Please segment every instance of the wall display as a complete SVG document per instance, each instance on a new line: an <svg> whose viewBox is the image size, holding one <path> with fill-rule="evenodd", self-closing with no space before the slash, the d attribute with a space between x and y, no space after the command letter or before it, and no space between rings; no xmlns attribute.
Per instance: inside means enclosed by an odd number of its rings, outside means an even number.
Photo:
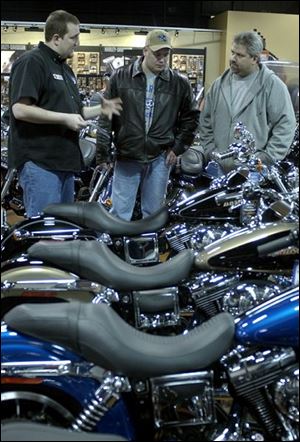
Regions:
<svg viewBox="0 0 300 442"><path fill-rule="evenodd" d="M9 101L8 98L8 90L9 78L9 74L1 74L1 105L7 106Z"/></svg>
<svg viewBox="0 0 300 442"><path fill-rule="evenodd" d="M142 56L143 54L143 49L141 48L137 48L129 50L124 50L123 54L124 58L124 64L127 65L132 63Z"/></svg>
<svg viewBox="0 0 300 442"><path fill-rule="evenodd" d="M103 73L111 73L115 70L121 67L130 62L130 58L126 54L127 51L131 52L133 48L111 47L101 47L101 62L100 71ZM142 50L137 50L140 51Z"/></svg>
<svg viewBox="0 0 300 442"><path fill-rule="evenodd" d="M99 74L100 58L100 54L97 52L78 52L74 52L74 56L66 61L72 69L76 75L80 74L84 74L88 75L91 74L95 74L95 75Z"/></svg>
<svg viewBox="0 0 300 442"><path fill-rule="evenodd" d="M89 74L91 75L78 74L77 77L77 82L79 90L82 100L86 100L90 98L93 94L95 92L100 92L104 85L103 79L103 75L99 74L100 75L95 75ZM84 103L88 105L88 102Z"/></svg>
<svg viewBox="0 0 300 442"><path fill-rule="evenodd" d="M206 48L202 49L192 50L194 49L177 49L177 48L172 51L171 60L171 68L184 75L188 78L195 93L199 92L204 86L205 80Z"/></svg>
<svg viewBox="0 0 300 442"><path fill-rule="evenodd" d="M101 91L104 85L103 78L104 74L109 73L122 66L132 62L142 55L143 51L142 48L136 48L80 46L77 51L74 52L74 56L67 61L77 77L78 85L81 95L84 100L89 98L95 92ZM171 68L186 76L189 80L195 94L199 92L204 85L205 77L206 48L202 49L173 49L170 59L170 64ZM1 66L2 70L1 83L1 104L7 105L8 101L8 82L9 74L12 62L27 49L21 50L9 50L1 51Z"/></svg>
<svg viewBox="0 0 300 442"><path fill-rule="evenodd" d="M10 73L13 62L19 58L26 50L26 49L25 45L4 45L4 49L1 44L1 73Z"/></svg>

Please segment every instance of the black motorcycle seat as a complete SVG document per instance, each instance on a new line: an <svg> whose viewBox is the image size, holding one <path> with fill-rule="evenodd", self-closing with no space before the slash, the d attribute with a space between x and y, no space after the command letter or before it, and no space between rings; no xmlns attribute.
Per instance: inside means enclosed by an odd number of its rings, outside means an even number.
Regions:
<svg viewBox="0 0 300 442"><path fill-rule="evenodd" d="M192 372L206 368L221 357L229 348L234 337L235 325L233 316L226 312L220 313L188 333L175 336L163 336L151 335L137 330L124 321L111 307L105 304L89 304L76 302L43 305L39 304L23 304L12 309L4 316L4 320L11 329L66 347L80 355L88 361L119 374L140 378L185 372Z"/></svg>
<svg viewBox="0 0 300 442"><path fill-rule="evenodd" d="M168 212L168 208L164 206L155 213L144 219L133 221L126 221L112 215L100 204L96 202L81 202L74 204L53 204L49 205L44 209L43 213L47 216L62 217L68 220L76 223L83 227L86 227L95 230L99 232L117 236L134 236L145 233L155 232L165 226L169 217Z"/></svg>
<svg viewBox="0 0 300 442"><path fill-rule="evenodd" d="M39 423L14 421L1 423L1 441L96 441L125 441L128 440L118 435L84 432L77 432L66 429Z"/></svg>
<svg viewBox="0 0 300 442"><path fill-rule="evenodd" d="M189 249L181 252L173 258L163 263L148 267L138 267L127 263L113 253L105 243L93 240L89 241L74 240L65 242L53 241L40 241L31 246L28 250L28 254L29 258L41 259L45 262L77 274L80 278L89 280L119 290L142 290L166 287L175 285L184 279L188 277L193 266L194 259L194 255L193 251Z"/></svg>
<svg viewBox="0 0 300 442"><path fill-rule="evenodd" d="M180 163L182 172L189 175L196 175L200 174L203 170L204 161L204 157L202 152L201 150L201 146L192 146L186 150L181 156L181 161Z"/></svg>

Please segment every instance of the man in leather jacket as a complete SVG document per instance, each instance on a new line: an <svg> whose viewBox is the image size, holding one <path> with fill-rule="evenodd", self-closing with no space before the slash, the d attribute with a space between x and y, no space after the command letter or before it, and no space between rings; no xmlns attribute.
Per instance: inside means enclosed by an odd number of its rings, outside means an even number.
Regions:
<svg viewBox="0 0 300 442"><path fill-rule="evenodd" d="M142 57L130 65L119 68L111 77L108 89L105 94L106 98L121 97L124 109L120 116L114 117L111 122L104 118L100 117L97 138L97 163L104 167L111 160L109 156L112 140L115 147L116 158L114 169L112 196L112 213L121 218L127 220L131 219L139 186L141 199L141 209L143 218L155 212L163 205L166 192L170 169L176 162L177 156L181 154L192 144L199 122L199 111L194 103L192 89L187 79L170 69L168 65L170 56L171 44L169 34L162 30L153 30L147 35Z"/></svg>

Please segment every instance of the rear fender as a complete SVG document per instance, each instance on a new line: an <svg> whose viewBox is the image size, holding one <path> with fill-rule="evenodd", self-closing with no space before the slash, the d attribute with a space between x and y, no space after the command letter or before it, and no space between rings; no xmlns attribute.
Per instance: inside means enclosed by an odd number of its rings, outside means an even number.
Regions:
<svg viewBox="0 0 300 442"><path fill-rule="evenodd" d="M50 302L58 302L74 300L84 302L92 302L95 297L101 290L101 286L88 281L80 279L77 275L67 271L49 266L40 261L29 260L25 255L20 257L6 262L2 269L1 282L1 317L13 307L21 303Z"/></svg>

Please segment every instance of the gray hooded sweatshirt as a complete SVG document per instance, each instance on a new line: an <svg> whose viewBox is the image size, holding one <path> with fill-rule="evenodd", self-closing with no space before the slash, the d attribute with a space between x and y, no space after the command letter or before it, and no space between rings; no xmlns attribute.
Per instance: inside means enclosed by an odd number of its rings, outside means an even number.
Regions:
<svg viewBox="0 0 300 442"><path fill-rule="evenodd" d="M256 144L256 156L262 160L264 164L271 164L278 160L284 159L288 152L293 140L296 123L295 115L287 87L274 73L264 65L260 64L258 74L239 109L233 114L231 105L230 88L230 69L226 70L223 74L215 80L207 94L204 108L200 116L200 141L206 162L210 160L210 152L225 152L230 144L235 141L233 137L234 126L238 122L242 122L254 137ZM220 163L226 172L236 167L232 159L227 159Z"/></svg>

